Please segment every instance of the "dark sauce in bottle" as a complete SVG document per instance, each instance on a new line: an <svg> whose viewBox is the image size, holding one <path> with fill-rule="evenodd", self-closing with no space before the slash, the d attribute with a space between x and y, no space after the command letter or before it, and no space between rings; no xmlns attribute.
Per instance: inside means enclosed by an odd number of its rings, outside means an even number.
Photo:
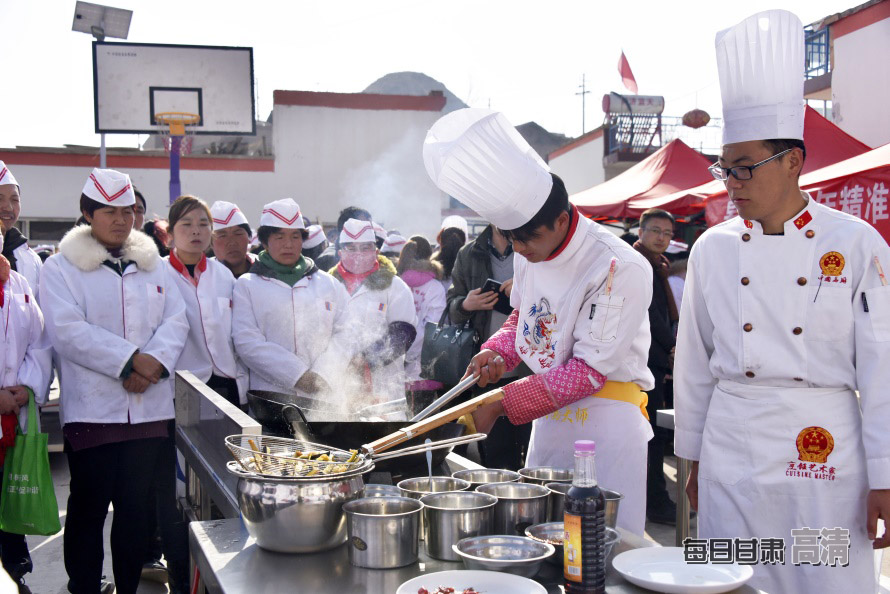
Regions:
<svg viewBox="0 0 890 594"><path fill-rule="evenodd" d="M593 441L581 440L575 442L575 470L572 485L565 497L564 572L566 594L605 594L606 559L605 554L605 496L596 481L594 459L595 446Z"/></svg>

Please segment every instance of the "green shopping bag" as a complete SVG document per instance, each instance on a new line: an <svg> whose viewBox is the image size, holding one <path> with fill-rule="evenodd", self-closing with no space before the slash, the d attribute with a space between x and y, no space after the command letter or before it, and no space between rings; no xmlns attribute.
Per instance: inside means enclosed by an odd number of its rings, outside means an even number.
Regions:
<svg viewBox="0 0 890 594"><path fill-rule="evenodd" d="M31 535L52 535L61 530L56 499L52 481L48 457L48 434L38 433L37 410L33 393L29 393L27 433L22 435L18 426L14 446L7 450L5 462L3 468L2 491L0 495L0 529L12 533Z"/></svg>

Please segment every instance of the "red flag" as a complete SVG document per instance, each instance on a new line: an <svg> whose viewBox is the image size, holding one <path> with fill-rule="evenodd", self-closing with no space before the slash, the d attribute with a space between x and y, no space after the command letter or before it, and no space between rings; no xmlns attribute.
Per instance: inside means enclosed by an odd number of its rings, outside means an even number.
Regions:
<svg viewBox="0 0 890 594"><path fill-rule="evenodd" d="M618 64L618 71L626 88L635 94L638 94L638 87L627 59L622 49L622 52Z"/></svg>

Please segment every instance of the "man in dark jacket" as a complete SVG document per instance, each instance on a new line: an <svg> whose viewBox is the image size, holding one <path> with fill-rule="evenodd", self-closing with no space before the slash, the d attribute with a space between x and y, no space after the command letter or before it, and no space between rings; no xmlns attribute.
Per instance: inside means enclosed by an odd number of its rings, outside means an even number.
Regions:
<svg viewBox="0 0 890 594"><path fill-rule="evenodd" d="M665 376L672 370L675 341L674 325L679 317L667 279L669 274L669 262L664 255L673 236L674 217L664 210L652 209L643 212L640 221L640 238L633 246L648 259L653 268L653 295L649 310L651 341L648 362L648 366L655 379L655 387L648 394L647 410L655 435L648 446L647 505L647 518L653 522L671 525L676 524L676 505L668 495L663 468L665 445L670 438L666 431L656 426L657 410L665 407Z"/></svg>
<svg viewBox="0 0 890 594"><path fill-rule="evenodd" d="M501 291L509 297L512 287L514 253L510 242L493 226L489 225L474 241L464 246L458 253L452 272L452 284L447 293L447 301L450 319L453 324L461 325L469 321L480 338L480 345L499 329L509 315L495 309L498 299L498 292L490 291L483 293L482 289L489 278L501 283ZM531 423L514 427L505 417L500 417L485 440L479 444L483 465L492 468L504 468L516 470L522 467L531 432ZM475 390L477 394L499 387L531 373L525 365L521 365L516 370L504 376L498 384Z"/></svg>

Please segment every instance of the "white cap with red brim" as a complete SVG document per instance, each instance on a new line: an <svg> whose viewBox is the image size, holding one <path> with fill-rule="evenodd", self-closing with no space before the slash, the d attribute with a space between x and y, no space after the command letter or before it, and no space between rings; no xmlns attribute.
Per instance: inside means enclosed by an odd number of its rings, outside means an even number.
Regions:
<svg viewBox="0 0 890 594"><path fill-rule="evenodd" d="M104 205L116 207L134 206L136 200L131 181L128 175L115 170L94 168L84 186L82 193L91 199Z"/></svg>
<svg viewBox="0 0 890 594"><path fill-rule="evenodd" d="M260 226L272 227L290 229L306 229L299 206L292 198L284 198L264 205L260 221Z"/></svg>
<svg viewBox="0 0 890 594"><path fill-rule="evenodd" d="M210 208L213 221L213 229L214 231L246 224L249 225L248 220L236 204L225 201L217 201L212 204Z"/></svg>
<svg viewBox="0 0 890 594"><path fill-rule="evenodd" d="M376 235L372 223L368 221L364 221L356 219L348 219L344 225L339 237L339 242L341 245L347 243L376 243Z"/></svg>

